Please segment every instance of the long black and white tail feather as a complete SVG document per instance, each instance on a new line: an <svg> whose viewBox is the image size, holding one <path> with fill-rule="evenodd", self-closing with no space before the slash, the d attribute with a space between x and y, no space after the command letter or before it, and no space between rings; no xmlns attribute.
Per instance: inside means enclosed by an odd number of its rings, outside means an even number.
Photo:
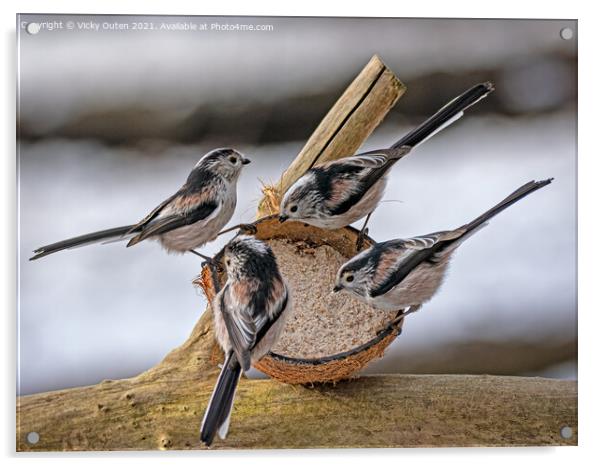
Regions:
<svg viewBox="0 0 602 466"><path fill-rule="evenodd" d="M95 232L71 238L47 245L41 247L35 250L34 255L28 260L35 260L63 250L76 248L82 246L102 242L111 242L125 239L132 235L127 235L132 226L133 225L129 225Z"/></svg>
<svg viewBox="0 0 602 466"><path fill-rule="evenodd" d="M433 263L437 263L446 258L465 241L479 231L488 225L488 221L515 203L537 190L551 183L553 178L548 179L539 181L533 180L523 185L493 207L478 217L461 228L464 232L462 235L448 243L441 249L433 253L429 261Z"/></svg>
<svg viewBox="0 0 602 466"><path fill-rule="evenodd" d="M230 421L230 416L234 401L235 394L242 369L231 350L226 357L221 371L210 399L201 425L200 440L208 446L211 445L216 434L222 439L226 439Z"/></svg>
<svg viewBox="0 0 602 466"><path fill-rule="evenodd" d="M399 148L403 146L415 147L424 142L463 116L464 111L485 97L495 89L491 82L486 82L474 86L447 104L422 124L392 145L392 148Z"/></svg>
<svg viewBox="0 0 602 466"><path fill-rule="evenodd" d="M465 236L473 230L478 229L492 218L523 198L549 184L553 181L553 177L545 180L537 181L533 180L523 185L493 207L463 227L466 231Z"/></svg>

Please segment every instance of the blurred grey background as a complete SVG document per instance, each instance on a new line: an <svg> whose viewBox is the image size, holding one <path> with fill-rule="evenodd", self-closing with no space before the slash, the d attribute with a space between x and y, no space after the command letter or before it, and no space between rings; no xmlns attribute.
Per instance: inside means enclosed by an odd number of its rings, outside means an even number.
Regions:
<svg viewBox="0 0 602 466"><path fill-rule="evenodd" d="M365 150L387 146L456 95L478 81L494 80L497 92L471 109L462 120L430 140L394 168L384 202L371 219L371 235L379 241L455 227L478 215L527 180L555 177L555 183L509 209L458 250L447 280L438 295L418 314L408 318L402 335L367 372L523 374L576 379L577 340L576 249L576 119L577 21L307 18L241 18L21 15L18 19L19 294L18 393L27 394L135 375L158 362L167 352L184 341L206 305L203 295L190 284L201 266L197 256L168 256L152 241L126 250L122 243L76 249L29 263L30 252L40 245L99 229L132 223L178 188L200 156L212 148L232 145L254 159L239 183L239 204L231 223L253 220L262 182L275 182L341 92L376 52L408 86L408 91L364 146ZM160 29L161 24L191 23L271 25L270 31L173 31ZM79 29L78 22L99 22L99 31ZM33 21L42 25L38 34L28 34L24 28ZM131 30L132 23L151 23L155 30ZM204 248L205 253L217 252L227 237ZM559 32L571 27L574 38L563 41ZM130 30L109 29L115 23L130 24Z"/></svg>

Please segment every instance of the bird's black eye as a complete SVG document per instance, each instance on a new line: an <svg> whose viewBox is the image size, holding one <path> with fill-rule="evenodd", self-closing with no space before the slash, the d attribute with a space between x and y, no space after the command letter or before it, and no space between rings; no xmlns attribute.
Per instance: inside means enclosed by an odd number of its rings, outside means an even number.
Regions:
<svg viewBox="0 0 602 466"><path fill-rule="evenodd" d="M230 163L235 164L236 164L237 160L237 158L233 156L229 158Z"/></svg>
<svg viewBox="0 0 602 466"><path fill-rule="evenodd" d="M298 208L298 206L296 205L294 205L290 207L290 212L294 213L297 212Z"/></svg>
<svg viewBox="0 0 602 466"><path fill-rule="evenodd" d="M351 282L354 280L354 276L352 275L347 275L345 279L346 281L350 283Z"/></svg>
<svg viewBox="0 0 602 466"><path fill-rule="evenodd" d="M226 259L225 262L228 267L229 265L230 267L231 263L230 259Z"/></svg>

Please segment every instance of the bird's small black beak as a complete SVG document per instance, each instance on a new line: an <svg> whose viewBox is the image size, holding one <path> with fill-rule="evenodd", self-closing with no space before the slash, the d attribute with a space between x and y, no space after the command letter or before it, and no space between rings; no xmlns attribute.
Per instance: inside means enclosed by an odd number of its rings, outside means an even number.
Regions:
<svg viewBox="0 0 602 466"><path fill-rule="evenodd" d="M342 290L343 287L339 285L335 285L332 290L333 293L336 293Z"/></svg>
<svg viewBox="0 0 602 466"><path fill-rule="evenodd" d="M279 215L278 219L280 223L284 223L287 219L288 221L288 216L287 216L283 214Z"/></svg>
<svg viewBox="0 0 602 466"><path fill-rule="evenodd" d="M247 159L248 158L243 158L242 160L242 164L245 165L247 165L251 163L251 160Z"/></svg>

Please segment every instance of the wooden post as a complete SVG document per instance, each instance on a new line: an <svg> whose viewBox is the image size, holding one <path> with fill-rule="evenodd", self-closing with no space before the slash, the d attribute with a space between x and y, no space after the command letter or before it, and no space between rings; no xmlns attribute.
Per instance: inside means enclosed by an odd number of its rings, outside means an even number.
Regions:
<svg viewBox="0 0 602 466"><path fill-rule="evenodd" d="M259 202L258 217L277 213L280 199L289 187L310 168L314 165L354 154L379 124L401 96L405 93L406 87L382 61L375 54L368 63L348 87L320 123L301 151L282 176L277 185L264 187L264 198Z"/></svg>

